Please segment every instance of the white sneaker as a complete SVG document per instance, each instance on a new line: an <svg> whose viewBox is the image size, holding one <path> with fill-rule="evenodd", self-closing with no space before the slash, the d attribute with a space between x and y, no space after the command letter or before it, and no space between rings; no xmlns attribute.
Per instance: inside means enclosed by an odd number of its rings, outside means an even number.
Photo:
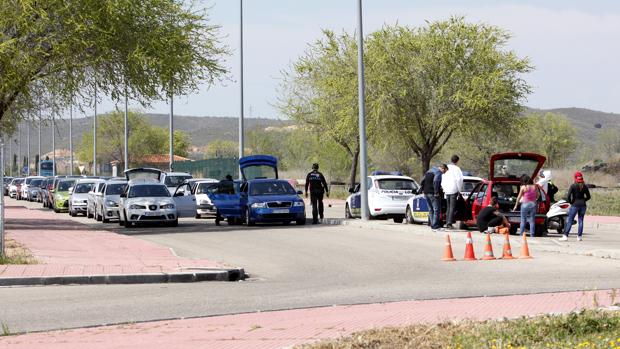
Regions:
<svg viewBox="0 0 620 349"><path fill-rule="evenodd" d="M583 241L582 237L577 237L577 241Z"/></svg>
<svg viewBox="0 0 620 349"><path fill-rule="evenodd" d="M432 229L433 234L434 233L437 233L439 231L436 229Z"/></svg>
<svg viewBox="0 0 620 349"><path fill-rule="evenodd" d="M561 241L568 241L568 237L565 235L562 236L562 237L557 240Z"/></svg>

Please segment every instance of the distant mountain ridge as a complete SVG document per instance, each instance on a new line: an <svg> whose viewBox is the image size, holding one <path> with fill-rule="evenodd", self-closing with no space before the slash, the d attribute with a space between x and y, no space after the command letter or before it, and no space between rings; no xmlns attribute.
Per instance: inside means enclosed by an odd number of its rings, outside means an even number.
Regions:
<svg viewBox="0 0 620 349"><path fill-rule="evenodd" d="M176 130L180 130L188 133L193 147L202 147L213 141L218 139L234 141L238 141L238 117L213 117L207 116L201 117L177 115L174 119L174 126ZM594 145L602 131L610 127L620 129L620 114L608 113L582 108L564 108L546 109L526 108L525 113L535 112L542 113L550 112L564 115L577 128L577 138L585 146ZM244 118L246 131L258 128L279 128L289 126L293 121L262 118ZM83 133L92 131L93 125L92 117L79 118L73 119L73 143L75 150L80 145ZM68 134L68 119L56 120L56 149L69 149ZM42 128L42 154L50 151L52 147L51 132L51 126L45 124ZM168 114L145 114L151 125L168 128ZM36 154L38 147L38 125L33 125L30 131L31 149L31 154ZM22 153L26 153L26 131L22 128ZM17 153L17 149L13 143L13 152ZM598 124L602 125L600 129L594 126Z"/></svg>

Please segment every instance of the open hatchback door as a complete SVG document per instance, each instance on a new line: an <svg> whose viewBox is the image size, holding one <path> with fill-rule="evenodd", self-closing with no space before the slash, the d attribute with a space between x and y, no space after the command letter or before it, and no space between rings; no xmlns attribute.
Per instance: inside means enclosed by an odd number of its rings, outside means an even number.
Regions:
<svg viewBox="0 0 620 349"><path fill-rule="evenodd" d="M278 179L277 158L269 155L253 155L240 158L239 161L240 170L244 181L255 179Z"/></svg>
<svg viewBox="0 0 620 349"><path fill-rule="evenodd" d="M500 153L492 155L490 162L490 170L489 179L492 181L510 181L519 180L523 175L527 175L534 179L539 172L546 160L546 157L542 155L533 153L525 153L512 152L508 153Z"/></svg>
<svg viewBox="0 0 620 349"><path fill-rule="evenodd" d="M161 180L162 171L158 169L152 168L136 168L130 169L124 171L125 176L128 181L136 179L153 179L158 181L162 181Z"/></svg>

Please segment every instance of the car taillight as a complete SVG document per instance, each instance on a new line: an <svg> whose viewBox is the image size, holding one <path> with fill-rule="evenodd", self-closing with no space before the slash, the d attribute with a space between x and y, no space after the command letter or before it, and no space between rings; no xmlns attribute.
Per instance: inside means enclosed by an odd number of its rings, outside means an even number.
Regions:
<svg viewBox="0 0 620 349"><path fill-rule="evenodd" d="M376 208L373 210L377 212L383 210L380 208Z"/></svg>
<svg viewBox="0 0 620 349"><path fill-rule="evenodd" d="M564 203L565 204L560 204L559 207L563 209L566 209L570 207L570 204Z"/></svg>

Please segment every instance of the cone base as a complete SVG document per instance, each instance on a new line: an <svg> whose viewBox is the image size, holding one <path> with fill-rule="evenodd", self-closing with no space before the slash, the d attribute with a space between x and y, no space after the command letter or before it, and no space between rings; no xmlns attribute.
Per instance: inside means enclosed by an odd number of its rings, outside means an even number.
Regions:
<svg viewBox="0 0 620 349"><path fill-rule="evenodd" d="M464 258L464 260L469 261L475 261L478 259L474 258Z"/></svg>
<svg viewBox="0 0 620 349"><path fill-rule="evenodd" d="M515 257L511 256L502 256L501 259L509 260L516 259Z"/></svg>
<svg viewBox="0 0 620 349"><path fill-rule="evenodd" d="M533 257L529 256L521 256L517 258L521 259L533 259Z"/></svg>
<svg viewBox="0 0 620 349"><path fill-rule="evenodd" d="M483 260L496 260L496 258L491 256L486 256L481 259Z"/></svg>
<svg viewBox="0 0 620 349"><path fill-rule="evenodd" d="M454 258L442 258L442 261L456 261L456 259Z"/></svg>

